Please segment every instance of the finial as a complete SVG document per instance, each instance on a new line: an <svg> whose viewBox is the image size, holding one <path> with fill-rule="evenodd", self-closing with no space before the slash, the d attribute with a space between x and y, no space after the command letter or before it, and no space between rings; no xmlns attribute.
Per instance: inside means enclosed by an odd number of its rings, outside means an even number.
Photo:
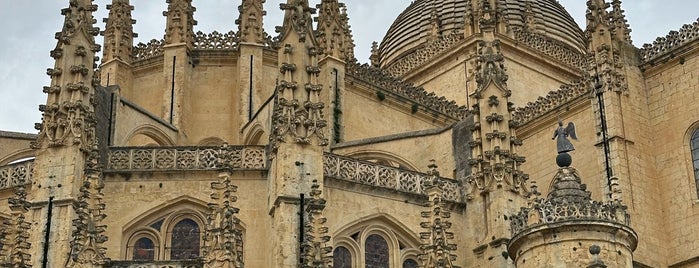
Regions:
<svg viewBox="0 0 699 268"><path fill-rule="evenodd" d="M569 167L572 163L572 157L567 153L576 149L574 147L568 138L569 137L574 138L572 139L577 140L577 134L576 136L575 126L573 122L569 122L567 126L563 128L563 121L559 120L558 124L558 128L554 131L554 135L552 139L557 139L557 149L558 155L556 161L559 167Z"/></svg>

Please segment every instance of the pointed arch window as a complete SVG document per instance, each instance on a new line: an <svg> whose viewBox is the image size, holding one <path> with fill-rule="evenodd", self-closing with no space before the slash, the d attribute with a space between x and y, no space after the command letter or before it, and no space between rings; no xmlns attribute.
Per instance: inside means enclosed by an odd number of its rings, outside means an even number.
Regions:
<svg viewBox="0 0 699 268"><path fill-rule="evenodd" d="M366 239L365 246L365 268L382 268L389 267L389 247L387 241L381 236L376 234L372 234Z"/></svg>
<svg viewBox="0 0 699 268"><path fill-rule="evenodd" d="M155 260L155 243L151 239L146 237L142 237L137 240L134 244L133 249L133 253L132 260Z"/></svg>
<svg viewBox="0 0 699 268"><path fill-rule="evenodd" d="M352 268L352 257L350 251L346 248L341 246L334 248L333 257L333 267L336 268Z"/></svg>
<svg viewBox="0 0 699 268"><path fill-rule="evenodd" d="M698 196L699 194L699 129L695 130L691 138L690 143L692 159L693 163L693 167L695 179L695 183Z"/></svg>
<svg viewBox="0 0 699 268"><path fill-rule="evenodd" d="M176 224L172 230L171 235L171 239L170 258L173 260L197 259L200 255L200 229L198 224L191 219L183 219Z"/></svg>

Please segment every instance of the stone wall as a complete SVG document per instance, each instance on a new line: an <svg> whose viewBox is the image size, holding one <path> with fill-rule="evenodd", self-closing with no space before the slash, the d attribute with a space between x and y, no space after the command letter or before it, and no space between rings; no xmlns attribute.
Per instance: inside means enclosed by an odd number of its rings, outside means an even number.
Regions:
<svg viewBox="0 0 699 268"><path fill-rule="evenodd" d="M695 100L699 99L699 57L695 48L692 53L680 56L661 66L651 67L645 71L646 83L648 90L648 104L651 128L654 130L650 136L654 143L652 155L656 158L655 163L658 174L658 185L661 191L647 193L645 197L663 205L664 211L663 231L667 236L654 238L666 243L668 250L668 265L679 263L690 259L695 259L692 263L696 264L697 250L699 250L699 240L695 239L696 235L699 231L699 227L695 223L699 221L699 207L695 179L689 145L690 138L699 125L696 114L699 114L699 103Z"/></svg>

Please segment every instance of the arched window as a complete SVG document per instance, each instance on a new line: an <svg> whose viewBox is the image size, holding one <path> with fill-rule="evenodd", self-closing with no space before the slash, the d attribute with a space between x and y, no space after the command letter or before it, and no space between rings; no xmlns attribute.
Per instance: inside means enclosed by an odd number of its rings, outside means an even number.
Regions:
<svg viewBox="0 0 699 268"><path fill-rule="evenodd" d="M346 248L341 246L335 248L333 254L333 267L336 268L352 268L352 259L350 251Z"/></svg>
<svg viewBox="0 0 699 268"><path fill-rule="evenodd" d="M172 230L171 237L170 260L178 260L195 259L200 256L200 229L197 223L190 219L184 219L177 223Z"/></svg>
<svg viewBox="0 0 699 268"><path fill-rule="evenodd" d="M691 138L690 144L691 148L691 152L693 164L697 193L699 196L699 129L695 130Z"/></svg>
<svg viewBox="0 0 699 268"><path fill-rule="evenodd" d="M405 268L416 268L418 267L418 263L414 260L412 259L408 259L404 261L402 267Z"/></svg>
<svg viewBox="0 0 699 268"><path fill-rule="evenodd" d="M389 267L389 247L387 242L381 235L372 234L366 239L365 246L365 268L382 268Z"/></svg>
<svg viewBox="0 0 699 268"><path fill-rule="evenodd" d="M150 238L142 237L135 242L133 248L133 253L132 260L155 260L155 243Z"/></svg>

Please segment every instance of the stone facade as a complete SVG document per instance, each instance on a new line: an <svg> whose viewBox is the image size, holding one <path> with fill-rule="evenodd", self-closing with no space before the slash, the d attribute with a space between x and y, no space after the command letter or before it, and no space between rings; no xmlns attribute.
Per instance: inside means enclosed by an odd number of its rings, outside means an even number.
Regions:
<svg viewBox="0 0 699 268"><path fill-rule="evenodd" d="M168 0L164 38L134 45L132 6L128 0L112 0L101 43L94 37L100 33L91 14L97 7L89 0L71 0L63 11L66 20L52 54L56 64L47 71L52 83L42 89L48 96L36 134L0 132L0 264L4 267L253 267L585 267L693 267L699 265L699 185L699 118L699 23L694 21L642 48L632 46L621 1L589 0L585 29L579 29L557 1L465 0L415 0L373 50L371 65L355 60L350 15L339 1L288 0L277 11L264 9L264 0L242 0L236 29L223 33L196 32L196 0ZM550 139L558 121L575 122L577 134L572 166L555 167L556 142ZM285 17L273 37L261 27L268 12Z"/></svg>

